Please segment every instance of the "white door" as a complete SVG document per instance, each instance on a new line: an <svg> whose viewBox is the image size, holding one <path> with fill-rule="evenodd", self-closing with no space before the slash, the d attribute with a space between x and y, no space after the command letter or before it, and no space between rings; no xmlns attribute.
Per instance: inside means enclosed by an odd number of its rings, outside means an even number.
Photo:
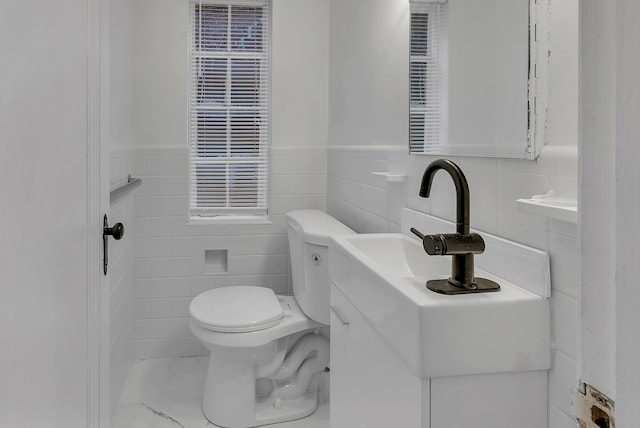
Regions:
<svg viewBox="0 0 640 428"><path fill-rule="evenodd" d="M0 427L97 427L100 413L99 374L99 292L101 257L100 239L101 223L100 212L104 212L107 184L99 147L99 103L97 11L98 0L67 0L59 2L47 0L1 0L0 8Z"/></svg>

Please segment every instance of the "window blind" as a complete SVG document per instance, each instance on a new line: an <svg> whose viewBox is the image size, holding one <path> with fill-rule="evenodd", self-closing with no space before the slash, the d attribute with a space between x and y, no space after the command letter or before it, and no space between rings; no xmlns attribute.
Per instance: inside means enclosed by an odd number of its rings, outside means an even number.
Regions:
<svg viewBox="0 0 640 428"><path fill-rule="evenodd" d="M446 30L448 11L448 5L447 1L429 0L411 0L410 5L410 131L410 153L425 153L430 146L443 145L446 140L446 116L443 112L447 112L447 84L446 80L448 60L447 55L447 34Z"/></svg>
<svg viewBox="0 0 640 428"><path fill-rule="evenodd" d="M222 216L266 216L267 210L269 127L270 9L268 0L192 0L189 63L190 206L191 216L211 217Z"/></svg>

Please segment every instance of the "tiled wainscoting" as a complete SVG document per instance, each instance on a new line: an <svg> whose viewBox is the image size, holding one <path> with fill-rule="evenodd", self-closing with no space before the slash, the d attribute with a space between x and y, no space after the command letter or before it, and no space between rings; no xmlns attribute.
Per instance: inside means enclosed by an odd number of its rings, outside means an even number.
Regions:
<svg viewBox="0 0 640 428"><path fill-rule="evenodd" d="M291 294L290 266L284 213L291 210L307 208L326 209L326 148L272 148L272 179L270 190L270 224L188 224L188 154L187 147L139 148L135 150L135 174L142 178L143 184L136 194L135 207L136 227L135 274L135 329L134 340L135 358L161 358L182 356L205 355L206 351L190 331L188 325L188 306L193 297L204 291L217 287L233 285L267 286L282 294Z"/></svg>
<svg viewBox="0 0 640 428"><path fill-rule="evenodd" d="M343 148L332 145L328 150L327 173L327 205L329 213L359 233L378 232L395 232L400 230L400 209L407 206L407 188L406 181L394 182L387 182L384 176L374 174L374 172L392 172L406 175L407 149L389 146L378 147L352 146Z"/></svg>

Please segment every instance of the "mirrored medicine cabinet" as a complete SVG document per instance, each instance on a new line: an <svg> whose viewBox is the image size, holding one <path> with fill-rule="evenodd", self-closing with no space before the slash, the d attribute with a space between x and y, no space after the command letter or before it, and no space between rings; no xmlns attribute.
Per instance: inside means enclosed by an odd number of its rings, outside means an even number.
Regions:
<svg viewBox="0 0 640 428"><path fill-rule="evenodd" d="M547 106L548 34L548 0L410 0L410 94L409 147L412 154L536 159L544 144Z"/></svg>

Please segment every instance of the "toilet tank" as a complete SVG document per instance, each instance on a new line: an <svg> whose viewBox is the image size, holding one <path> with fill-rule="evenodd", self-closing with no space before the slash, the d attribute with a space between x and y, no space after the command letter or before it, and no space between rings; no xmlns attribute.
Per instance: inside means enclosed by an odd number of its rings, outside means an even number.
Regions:
<svg viewBox="0 0 640 428"><path fill-rule="evenodd" d="M324 212L319 210L308 209L289 212L286 216L292 274L293 293L300 307L308 317L318 322L328 325L329 319L330 283L328 265L328 250L331 235L356 234L353 230Z"/></svg>

